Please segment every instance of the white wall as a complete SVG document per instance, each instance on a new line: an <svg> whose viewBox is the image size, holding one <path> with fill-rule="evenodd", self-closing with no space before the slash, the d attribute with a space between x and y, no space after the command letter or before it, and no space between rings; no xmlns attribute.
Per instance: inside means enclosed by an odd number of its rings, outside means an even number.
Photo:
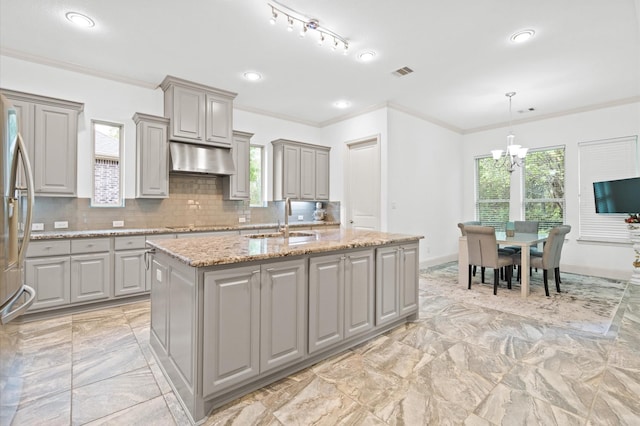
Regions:
<svg viewBox="0 0 640 426"><path fill-rule="evenodd" d="M389 141L388 164L389 178L388 182L389 202L386 207L388 212L388 231L393 232L422 235L426 237L420 242L420 259L423 264L432 265L456 259L459 231L456 224L463 219L460 215L462 208L462 187L460 163L460 157L462 150L462 136L456 133L426 121L390 108L389 115Z"/></svg>
<svg viewBox="0 0 640 426"><path fill-rule="evenodd" d="M514 125L514 131L518 143L529 148L565 145L566 178L565 187L566 206L565 221L573 227L563 251L562 268L567 271L623 279L628 279L632 272L633 251L630 245L613 245L582 241L578 241L579 208L578 189L579 185L578 144L580 142L640 134L640 103L630 104L568 115L534 122ZM474 157L488 155L491 149L505 149L507 129L495 129L463 136L463 165L463 218L473 218L475 213L474 195L475 175ZM512 216L512 220L519 219Z"/></svg>

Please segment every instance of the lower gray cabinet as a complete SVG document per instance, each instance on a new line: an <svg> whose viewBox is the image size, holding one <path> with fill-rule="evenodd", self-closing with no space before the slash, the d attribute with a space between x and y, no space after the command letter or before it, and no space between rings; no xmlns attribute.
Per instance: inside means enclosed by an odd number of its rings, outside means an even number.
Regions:
<svg viewBox="0 0 640 426"><path fill-rule="evenodd" d="M375 276L374 271L374 250L363 250L342 254L314 257L310 258L309 265L309 354L331 346L355 335L371 330L374 325L373 311L374 305Z"/></svg>
<svg viewBox="0 0 640 426"><path fill-rule="evenodd" d="M98 239L80 239L71 241L71 303L90 301L109 298L111 294L110 290L111 278L111 262L110 249L111 243L109 238L100 238Z"/></svg>
<svg viewBox="0 0 640 426"><path fill-rule="evenodd" d="M146 291L145 262L145 236L133 236L131 237L116 237L114 240L114 271L115 275L114 280L114 296L121 296L139 293Z"/></svg>
<svg viewBox="0 0 640 426"><path fill-rule="evenodd" d="M383 247L377 249L376 258L376 325L381 325L392 321L407 313L417 311L418 293L418 245L414 244Z"/></svg>
<svg viewBox="0 0 640 426"><path fill-rule="evenodd" d="M203 395L210 395L232 385L302 358L305 354L306 270L304 259L213 271L204 273L204 295L203 358L209 361L203 364Z"/></svg>
<svg viewBox="0 0 640 426"><path fill-rule="evenodd" d="M36 292L36 297L34 302L28 310L32 311L45 308L50 308L68 304L70 300L70 259L68 255L61 257L52 257L28 259L25 262L25 280L26 284L34 288Z"/></svg>

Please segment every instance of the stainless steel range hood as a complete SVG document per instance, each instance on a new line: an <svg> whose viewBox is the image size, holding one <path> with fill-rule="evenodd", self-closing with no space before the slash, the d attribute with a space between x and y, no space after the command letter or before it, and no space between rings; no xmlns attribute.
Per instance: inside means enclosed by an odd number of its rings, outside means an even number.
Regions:
<svg viewBox="0 0 640 426"><path fill-rule="evenodd" d="M177 173L203 174L218 175L231 175L235 174L235 169L230 149L229 149L171 141L170 144L170 172Z"/></svg>

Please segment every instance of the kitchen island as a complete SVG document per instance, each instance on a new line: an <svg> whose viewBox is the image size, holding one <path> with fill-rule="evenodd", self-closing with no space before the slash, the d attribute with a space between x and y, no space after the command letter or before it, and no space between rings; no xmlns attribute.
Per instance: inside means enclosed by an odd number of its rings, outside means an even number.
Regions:
<svg viewBox="0 0 640 426"><path fill-rule="evenodd" d="M279 234L204 237L185 240L173 239L148 241L151 248L151 319L150 344L160 366L193 423L202 422L212 409L356 345L418 316L418 298L419 236L342 229L293 232L286 238Z"/></svg>

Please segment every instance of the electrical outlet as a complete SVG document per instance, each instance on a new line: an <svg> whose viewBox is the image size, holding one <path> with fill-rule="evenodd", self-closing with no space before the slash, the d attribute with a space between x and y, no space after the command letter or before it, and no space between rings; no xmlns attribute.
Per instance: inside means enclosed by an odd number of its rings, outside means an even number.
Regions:
<svg viewBox="0 0 640 426"><path fill-rule="evenodd" d="M34 231L43 231L44 229L44 224L42 223L32 223L32 227L31 230Z"/></svg>
<svg viewBox="0 0 640 426"><path fill-rule="evenodd" d="M239 223L244 223L246 222L246 218L244 217L239 217Z"/></svg>
<svg viewBox="0 0 640 426"><path fill-rule="evenodd" d="M304 220L304 219L303 215L298 215L298 220L300 221Z"/></svg>
<svg viewBox="0 0 640 426"><path fill-rule="evenodd" d="M54 228L57 229L64 229L68 228L68 221L54 221Z"/></svg>
<svg viewBox="0 0 640 426"><path fill-rule="evenodd" d="M124 221L120 220L118 221L113 221L112 224L113 227L124 227Z"/></svg>

